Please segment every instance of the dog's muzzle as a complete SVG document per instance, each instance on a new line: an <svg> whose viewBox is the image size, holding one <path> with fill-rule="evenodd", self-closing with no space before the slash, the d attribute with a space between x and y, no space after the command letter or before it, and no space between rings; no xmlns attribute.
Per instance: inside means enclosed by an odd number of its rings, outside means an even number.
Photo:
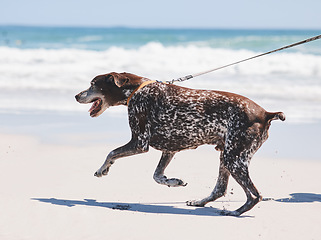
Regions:
<svg viewBox="0 0 321 240"><path fill-rule="evenodd" d="M75 96L76 101L80 103L87 103L91 102L87 100L88 93L87 89L86 91L81 92Z"/></svg>
<svg viewBox="0 0 321 240"><path fill-rule="evenodd" d="M104 102L102 98L98 95L94 95L89 93L88 90L84 90L86 91L81 92L75 96L77 102L84 104L92 103L92 105L90 109L87 111L89 112L91 117L98 117L106 108L107 110L108 105L104 104Z"/></svg>

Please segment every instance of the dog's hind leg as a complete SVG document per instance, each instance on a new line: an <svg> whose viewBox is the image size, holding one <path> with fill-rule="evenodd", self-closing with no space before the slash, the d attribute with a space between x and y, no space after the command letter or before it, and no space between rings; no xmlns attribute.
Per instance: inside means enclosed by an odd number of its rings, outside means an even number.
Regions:
<svg viewBox="0 0 321 240"><path fill-rule="evenodd" d="M237 156L230 155L225 157L226 162L225 163L227 168L233 177L236 181L243 189L246 195L247 199L246 203L235 211L226 211L222 212L223 215L227 215L238 216L247 211L253 208L258 202L262 200L262 197L254 185L249 175L248 165L250 160L250 151L246 150Z"/></svg>
<svg viewBox="0 0 321 240"><path fill-rule="evenodd" d="M219 198L225 195L228 183L228 180L230 175L229 171L225 168L223 158L223 154L221 151L220 160L219 176L217 182L213 191L212 191L211 195L201 200L195 200L187 201L187 205L190 206L197 206L201 207L205 206L208 202L214 201Z"/></svg>
<svg viewBox="0 0 321 240"><path fill-rule="evenodd" d="M236 172L232 172L231 174L236 181L243 189L247 197L247 200L245 204L238 209L234 211L230 212L223 212L224 215L229 215L238 216L247 211L253 208L256 204L262 200L262 198L253 183L249 176L249 173L247 168L238 168L236 174Z"/></svg>
<svg viewBox="0 0 321 240"><path fill-rule="evenodd" d="M187 186L187 183L183 183L185 182L181 180L176 178L172 178L168 179L164 174L164 172L166 168L172 159L175 154L175 152L163 152L159 163L154 173L154 175L153 177L156 182L160 184L166 185L169 187Z"/></svg>

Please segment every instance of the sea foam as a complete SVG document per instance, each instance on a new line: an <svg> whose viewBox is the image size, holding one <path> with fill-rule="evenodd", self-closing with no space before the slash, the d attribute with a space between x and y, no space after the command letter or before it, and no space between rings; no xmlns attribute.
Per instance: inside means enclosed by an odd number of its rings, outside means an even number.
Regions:
<svg viewBox="0 0 321 240"><path fill-rule="evenodd" d="M113 71L120 72L129 72L146 77L164 81L215 68L254 56L261 53L248 50L236 50L220 48L214 48L193 44L173 46L165 46L157 42L151 42L138 48L132 49L121 47L111 47L103 51L99 51L75 49L23 49L4 47L0 47L0 86L2 93L0 97L0 111L8 111L26 109L36 110L75 111L83 111L84 107L76 104L73 98L74 94L88 87L91 79L95 76ZM321 56L296 52L281 52L259 58L214 72L185 82L180 84L192 88L214 89L234 92L250 97L268 110L285 111L292 121L311 121L321 119L320 109L321 97Z"/></svg>

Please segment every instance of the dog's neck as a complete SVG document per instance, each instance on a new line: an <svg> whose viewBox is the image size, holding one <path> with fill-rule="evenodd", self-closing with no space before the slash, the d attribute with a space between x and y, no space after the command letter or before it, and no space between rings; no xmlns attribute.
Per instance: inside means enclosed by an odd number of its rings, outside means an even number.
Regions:
<svg viewBox="0 0 321 240"><path fill-rule="evenodd" d="M134 82L132 78L130 82L129 80L128 86L127 84L124 86L120 88L122 88L121 92L122 91L124 98L115 105L123 105L127 106L130 98L134 95L136 91L138 91L144 82L148 82L151 81L150 79L142 77L139 78L135 79L134 78Z"/></svg>
<svg viewBox="0 0 321 240"><path fill-rule="evenodd" d="M151 80L144 78L145 81L144 81L136 88L132 91L131 92L129 96L127 97L126 95L127 99L126 104L128 107L129 102L136 92L145 86L150 84L156 82L155 80Z"/></svg>

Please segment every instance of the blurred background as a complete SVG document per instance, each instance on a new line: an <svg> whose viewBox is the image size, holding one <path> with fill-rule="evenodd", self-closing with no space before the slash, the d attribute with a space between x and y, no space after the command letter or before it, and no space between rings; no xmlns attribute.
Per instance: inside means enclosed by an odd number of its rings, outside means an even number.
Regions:
<svg viewBox="0 0 321 240"><path fill-rule="evenodd" d="M95 132L110 136L111 141L117 141L119 132L112 134L114 128L121 128L126 139L130 136L129 128L119 127L127 124L126 107L117 107L110 109L98 120L92 120L86 112L90 106L78 104L74 99L74 95L88 87L90 82L96 75L111 72L129 72L149 78L165 81L218 67L321 34L320 16L321 2L316 0L298 1L218 1L214 0L186 1L112 1L95 0L89 1L43 1L38 0L24 1L5 1L0 10L0 131L38 134L45 140L51 140L59 133ZM317 137L320 133L321 107L321 40L303 45L223 69L179 84L187 87L228 91L247 96L269 111L283 111L287 117L286 123L275 123L273 147L269 150L271 154L288 148L289 152L302 146L301 138L305 139L307 151L295 152L294 157L305 156L313 151L312 157L320 158L316 152L318 141L311 140L311 136ZM56 137L59 142L66 138ZM96 141L106 140L101 136Z"/></svg>

